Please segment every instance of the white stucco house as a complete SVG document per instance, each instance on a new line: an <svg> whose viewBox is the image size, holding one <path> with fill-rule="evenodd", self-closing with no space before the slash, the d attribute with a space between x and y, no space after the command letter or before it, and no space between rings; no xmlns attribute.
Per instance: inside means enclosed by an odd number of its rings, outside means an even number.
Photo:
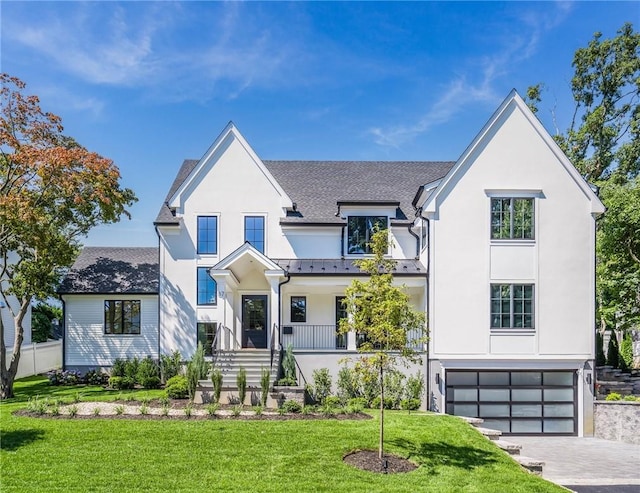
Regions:
<svg viewBox="0 0 640 493"><path fill-rule="evenodd" d="M65 305L65 366L74 368L109 367L115 357L157 355L179 350L188 360L200 340L210 348L212 342L233 359L252 354L272 355L292 343L301 372L309 378L314 368L330 368L335 378L341 359L357 352L358 335L336 336L337 321L345 315L340 300L352 279L362 274L352 261L368 254L368 236L376 223L387 229L394 244L388 255L397 260L396 283L404 285L416 308L426 312L431 339L424 349L422 366L407 370L421 372L429 386L424 406L436 411L484 418L487 426L513 434L591 434L594 356L595 217L604 212L604 206L515 91L508 96L456 162L322 162L261 160L233 124L227 126L200 160L185 160L156 218L159 248L85 248L59 291Z"/></svg>

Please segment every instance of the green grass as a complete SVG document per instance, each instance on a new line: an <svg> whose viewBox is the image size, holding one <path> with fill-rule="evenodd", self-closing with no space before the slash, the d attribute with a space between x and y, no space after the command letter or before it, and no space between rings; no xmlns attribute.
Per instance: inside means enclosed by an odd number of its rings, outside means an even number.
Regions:
<svg viewBox="0 0 640 493"><path fill-rule="evenodd" d="M413 472L386 476L358 470L342 463L342 456L354 449L377 448L378 419L359 421L316 420L283 421L75 419L28 418L11 415L13 411L25 407L29 396L72 399L79 389L49 387L42 378L29 378L16 383L16 398L0 404L1 460L0 482L3 493L17 491L87 491L96 492L129 491L346 492L560 492L565 490L524 471L504 453L460 420L447 416L388 412L386 422L386 450L408 458L421 466ZM113 400L121 392L107 392L94 386L80 389L84 400ZM157 397L156 391L142 391L132 395Z"/></svg>

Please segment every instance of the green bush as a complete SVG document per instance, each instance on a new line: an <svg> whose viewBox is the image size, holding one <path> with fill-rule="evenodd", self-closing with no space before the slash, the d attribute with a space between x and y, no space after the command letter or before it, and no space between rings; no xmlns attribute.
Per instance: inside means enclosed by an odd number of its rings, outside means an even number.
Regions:
<svg viewBox="0 0 640 493"><path fill-rule="evenodd" d="M182 357L180 352L177 350L170 355L160 355L160 365L161 380L166 383L169 379L181 373L182 365Z"/></svg>
<svg viewBox="0 0 640 493"><path fill-rule="evenodd" d="M605 399L607 401L620 401L622 398L621 394L614 392L612 392L608 394Z"/></svg>
<svg viewBox="0 0 640 493"><path fill-rule="evenodd" d="M223 382L223 375L221 369L216 368L212 370L211 376L212 386L213 387L212 394L212 399L214 403L219 403L220 399Z"/></svg>
<svg viewBox="0 0 640 493"><path fill-rule="evenodd" d="M205 355L203 346L201 342L199 342L196 350L192 359L187 366L187 381L189 398L193 401L199 380L206 379L210 365L205 360Z"/></svg>
<svg viewBox="0 0 640 493"><path fill-rule="evenodd" d="M416 410L420 408L421 402L419 399L403 399L400 403L400 409L409 411L414 410Z"/></svg>
<svg viewBox="0 0 640 493"><path fill-rule="evenodd" d="M297 384L296 380L285 377L277 381L277 386L296 386Z"/></svg>
<svg viewBox="0 0 640 493"><path fill-rule="evenodd" d="M323 404L324 406L333 408L337 408L341 406L341 401L339 397L335 396L328 396L324 398Z"/></svg>
<svg viewBox="0 0 640 493"><path fill-rule="evenodd" d="M239 369L236 379L237 386L238 390L238 395L241 407L244 404L246 396L247 382L247 375L246 370L242 365Z"/></svg>
<svg viewBox="0 0 640 493"><path fill-rule="evenodd" d="M140 379L139 378L139 383L143 388L148 389L154 389L159 388L161 384L160 377L156 376L151 376L147 377L144 377Z"/></svg>
<svg viewBox="0 0 640 493"><path fill-rule="evenodd" d="M125 360L125 377L127 377L134 381L134 383L137 382L137 375L139 364L139 360L136 356L135 358Z"/></svg>
<svg viewBox="0 0 640 493"><path fill-rule="evenodd" d="M393 409L394 407L394 402L392 398L389 398L385 397L384 402L384 408L387 409ZM380 407L380 397L378 396L371 401L371 408L374 409L379 409Z"/></svg>
<svg viewBox="0 0 640 493"><path fill-rule="evenodd" d="M84 374L83 379L87 384L100 386L108 384L109 375L103 372L99 369L94 369L88 371Z"/></svg>
<svg viewBox="0 0 640 493"><path fill-rule="evenodd" d="M109 379L108 383L110 387L116 390L133 389L135 385L135 383L131 378L127 377L112 376Z"/></svg>
<svg viewBox="0 0 640 493"><path fill-rule="evenodd" d="M165 389L166 393L169 398L176 399L184 399L189 397L189 391L186 377L181 375L176 375L167 381Z"/></svg>
<svg viewBox="0 0 640 493"><path fill-rule="evenodd" d="M126 359L116 358L113 363L111 370L111 376L120 377L124 377L125 375L126 363Z"/></svg>
<svg viewBox="0 0 640 493"><path fill-rule="evenodd" d="M624 396L623 401L640 402L640 396L628 395L626 396Z"/></svg>
<svg viewBox="0 0 640 493"><path fill-rule="evenodd" d="M343 402L348 402L350 399L362 397L359 390L358 376L354 370L345 365L341 367L338 373L337 384L337 394Z"/></svg>
<svg viewBox="0 0 640 493"><path fill-rule="evenodd" d="M619 358L620 368L631 368L633 365L633 343L631 334L628 330L624 335L624 336L619 348Z"/></svg>
<svg viewBox="0 0 640 493"><path fill-rule="evenodd" d="M407 379L404 396L406 400L416 400L420 401L423 396L424 392L424 381L420 372L417 372L416 375L409 376Z"/></svg>
<svg viewBox="0 0 640 493"><path fill-rule="evenodd" d="M331 374L327 368L322 368L312 372L313 379L313 390L312 395L315 401L321 404L323 404L325 400L331 393L332 381Z"/></svg>
<svg viewBox="0 0 640 493"><path fill-rule="evenodd" d="M390 399L392 403L391 408L396 409L398 408L405 392L405 376L400 371L391 369L384 373L385 399Z"/></svg>
<svg viewBox="0 0 640 493"><path fill-rule="evenodd" d="M284 413L300 413L302 410L302 406L297 401L293 400L288 400L283 403L281 407L281 411Z"/></svg>
<svg viewBox="0 0 640 493"><path fill-rule="evenodd" d="M366 408L368 403L367 403L366 399L365 399L361 397L355 397L357 398L352 398L347 401L347 405L353 407L359 407L362 409Z"/></svg>
<svg viewBox="0 0 640 493"><path fill-rule="evenodd" d="M619 354L617 338L615 333L612 329L611 334L608 346L607 357L607 364L617 369L619 365Z"/></svg>
<svg viewBox="0 0 640 493"><path fill-rule="evenodd" d="M262 408L266 408L268 395L270 387L270 370L262 367L261 374L261 381L260 379L261 387L261 404Z"/></svg>
<svg viewBox="0 0 640 493"><path fill-rule="evenodd" d="M282 363L283 378L281 381L285 380L288 382L294 382L287 385L297 385L296 374L296 365L295 358L293 354L293 345L289 344L286 349L285 355L284 355Z"/></svg>
<svg viewBox="0 0 640 493"><path fill-rule="evenodd" d="M140 385L147 389L156 388L160 385L160 378L158 365L149 355L139 363L137 373L137 380Z"/></svg>
<svg viewBox="0 0 640 493"><path fill-rule="evenodd" d="M603 342L603 338L601 333L598 329L596 332L596 366L602 366L606 365L606 357L604 351Z"/></svg>

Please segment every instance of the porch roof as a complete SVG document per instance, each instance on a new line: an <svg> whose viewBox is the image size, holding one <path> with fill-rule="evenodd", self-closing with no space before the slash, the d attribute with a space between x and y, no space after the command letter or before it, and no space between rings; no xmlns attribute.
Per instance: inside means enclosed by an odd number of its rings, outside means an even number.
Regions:
<svg viewBox="0 0 640 493"><path fill-rule="evenodd" d="M337 258L339 259L270 259L284 269L292 276L344 276L367 275L354 263L356 259ZM393 276L426 276L427 272L426 268L419 260L411 259L397 260L396 267L393 272Z"/></svg>

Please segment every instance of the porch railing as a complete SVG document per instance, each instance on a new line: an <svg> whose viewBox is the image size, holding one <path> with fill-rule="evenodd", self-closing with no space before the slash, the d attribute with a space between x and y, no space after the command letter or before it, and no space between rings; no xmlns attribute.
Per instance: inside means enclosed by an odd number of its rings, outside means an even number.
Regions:
<svg viewBox="0 0 640 493"><path fill-rule="evenodd" d="M285 347L292 343L294 349L307 349L324 350L347 349L347 340L346 335L337 335L335 325L319 325L297 324L288 324L283 326L282 335L282 346Z"/></svg>

